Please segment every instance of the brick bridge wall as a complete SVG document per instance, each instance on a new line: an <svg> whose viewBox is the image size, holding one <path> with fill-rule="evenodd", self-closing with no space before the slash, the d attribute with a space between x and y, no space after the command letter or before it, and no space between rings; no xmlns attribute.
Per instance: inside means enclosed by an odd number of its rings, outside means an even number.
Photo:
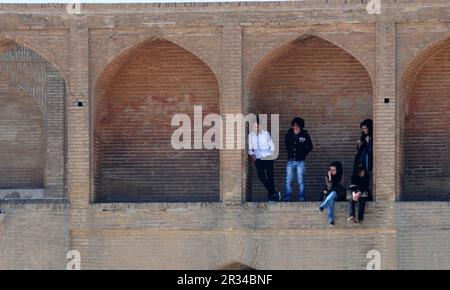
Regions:
<svg viewBox="0 0 450 290"><path fill-rule="evenodd" d="M14 166L0 165L10 178L2 177L0 186L11 194L19 190L30 199L2 199L0 203L0 268L65 268L67 250L80 250L83 268L94 269L119 268L213 269L239 264L258 269L335 269L364 269L367 262L366 253L374 248L381 252L383 269L450 268L448 218L449 208L448 199L448 97L447 93L450 1L385 0L380 15L368 15L365 8L367 0L308 1L276 3L82 5L82 15L68 15L64 5L0 5L0 51L3 56L23 46L40 56L46 64L46 91L31 90L43 74L24 74L22 85L13 79L14 70L1 63L0 99L17 110L6 110L0 121L24 130L23 137L30 141L29 160L46 160L26 163L31 177L25 179L28 185L16 182L25 175L13 173L22 157L17 151L7 155L16 145L3 141L9 134L2 134L0 153L6 158L12 158ZM263 194L254 179L245 150L175 153L167 149L171 121L161 118L164 112L183 111L192 114L192 104L205 104L205 112L227 113L270 112L280 111L283 131L293 115L303 115L317 146L309 161L309 195L314 198L318 184L315 180L335 156L343 160L348 173L361 120L371 116L375 123L375 165L373 181L376 201L368 205L366 224L357 227L346 223L346 204L339 204L336 227L330 229L324 216L317 212L318 203L284 203L246 202L251 186L254 201L262 201ZM278 185L283 188L283 150L276 173ZM28 112L28 118L21 120L13 112ZM158 127L144 126L144 122L157 122ZM201 167L194 162L198 157L204 162ZM191 188L199 173L203 178ZM154 99L167 105L153 106ZM46 102L36 105L40 95ZM182 164L189 169L178 173ZM29 144L16 139L21 146Z"/></svg>
<svg viewBox="0 0 450 290"><path fill-rule="evenodd" d="M313 140L314 150L307 159L306 196L307 200L318 200L320 196L328 166L331 162L338 160L343 163L345 176L344 182L349 182L353 169L353 162L356 149L356 142L360 136L359 125L361 121L372 117L372 100L373 90L369 74L361 64L353 57L342 49L320 38L314 37L295 41L287 52L282 55L273 58L272 62L266 64L254 85L255 89L253 100L255 114L280 114L280 141L277 145L280 149L280 158L276 161L275 176L279 190L284 192L284 183L286 172L286 155L284 147L284 135L294 116L300 116L305 119L307 129ZM256 176L255 170L252 170L252 200L267 200L267 195Z"/></svg>
<svg viewBox="0 0 450 290"><path fill-rule="evenodd" d="M171 117L175 114L187 114L194 121L194 106L202 106L204 114L219 114L219 87L213 72L200 60L189 52L170 42L163 40L155 40L144 44L134 51L117 71L109 71L105 73L116 75L103 77L110 82L100 83L105 92L96 103L99 110L106 110L95 125L95 130L99 130L98 149L94 151L101 155L97 174L100 179L95 199L105 201L219 201L219 155L217 150L198 149L192 150L174 150L171 145L171 136L176 127L171 127Z"/></svg>

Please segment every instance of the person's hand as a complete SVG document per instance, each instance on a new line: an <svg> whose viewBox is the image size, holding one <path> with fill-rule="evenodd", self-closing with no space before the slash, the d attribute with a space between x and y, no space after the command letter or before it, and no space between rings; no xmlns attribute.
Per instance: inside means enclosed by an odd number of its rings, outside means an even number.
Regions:
<svg viewBox="0 0 450 290"><path fill-rule="evenodd" d="M361 148L362 144L362 141L360 140L358 140L357 143L358 148Z"/></svg>
<svg viewBox="0 0 450 290"><path fill-rule="evenodd" d="M330 181L332 178L332 174L330 169L328 172L328 177Z"/></svg>
<svg viewBox="0 0 450 290"><path fill-rule="evenodd" d="M252 162L256 162L256 155L252 155Z"/></svg>

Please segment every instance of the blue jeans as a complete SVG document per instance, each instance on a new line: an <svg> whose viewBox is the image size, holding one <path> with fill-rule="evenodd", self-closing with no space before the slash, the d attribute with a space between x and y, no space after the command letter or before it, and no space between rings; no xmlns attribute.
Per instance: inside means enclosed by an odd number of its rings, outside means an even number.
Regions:
<svg viewBox="0 0 450 290"><path fill-rule="evenodd" d="M333 221L334 221L334 211L337 197L337 193L334 191L332 191L332 192L328 194L325 200L321 205L322 208L327 209L328 209L328 217L330 222Z"/></svg>
<svg viewBox="0 0 450 290"><path fill-rule="evenodd" d="M306 167L305 161L288 161L286 168L286 190L285 201L291 201L293 190L293 182L296 174L297 178L299 190L299 200L304 202L305 198L304 175L305 175Z"/></svg>

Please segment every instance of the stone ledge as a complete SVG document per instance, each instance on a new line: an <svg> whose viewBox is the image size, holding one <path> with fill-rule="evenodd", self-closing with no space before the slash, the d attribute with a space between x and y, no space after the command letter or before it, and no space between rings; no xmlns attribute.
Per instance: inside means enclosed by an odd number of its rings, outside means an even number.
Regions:
<svg viewBox="0 0 450 290"><path fill-rule="evenodd" d="M399 201L395 202L395 208L398 209L418 209L422 208L441 209L449 209L450 207L450 201Z"/></svg>
<svg viewBox="0 0 450 290"><path fill-rule="evenodd" d="M216 209L224 207L224 203L220 202L184 202L182 203L92 203L91 207L96 210L109 211L121 211L145 209L149 210L172 211L182 210L199 209Z"/></svg>
<svg viewBox="0 0 450 290"><path fill-rule="evenodd" d="M180 12L197 10L217 12L215 11L225 11L230 10L241 11L250 9L254 10L263 9L293 9L297 8L301 9L316 8L320 9L327 8L334 8L347 9L351 7L361 8L366 6L369 0L314 0L292 1L253 1L231 2L225 0L221 2L195 2L144 3L82 3L84 9L88 11L104 12L119 10L133 10L147 12L146 10L155 11L161 11ZM58 12L65 11L67 3L47 3L45 4L31 3L26 4L22 3L0 3L0 9L7 11L19 12L37 11L41 11L45 12L54 11ZM423 6L437 6L448 5L441 0L423 0L417 3L417 0L384 0L384 5L399 7L413 4Z"/></svg>
<svg viewBox="0 0 450 290"><path fill-rule="evenodd" d="M5 199L3 200L10 199L42 199L44 196L45 189L44 188L40 188L26 189L19 188L15 189L0 189L0 199Z"/></svg>
<svg viewBox="0 0 450 290"><path fill-rule="evenodd" d="M281 209L285 208L292 209L298 208L299 209L316 209L320 206L321 202L313 201L315 202L287 202L289 203L283 202L246 202L242 204L242 208L263 209ZM376 207L377 203L374 201L370 202L367 202L366 205L367 208L371 208ZM336 202L337 207L347 207L347 201Z"/></svg>
<svg viewBox="0 0 450 290"><path fill-rule="evenodd" d="M53 210L65 210L70 208L70 201L66 198L59 199L4 199L0 199L0 204L3 214L6 214L10 210L14 211L15 210L24 210L32 212L34 211L38 212L44 210L42 211Z"/></svg>

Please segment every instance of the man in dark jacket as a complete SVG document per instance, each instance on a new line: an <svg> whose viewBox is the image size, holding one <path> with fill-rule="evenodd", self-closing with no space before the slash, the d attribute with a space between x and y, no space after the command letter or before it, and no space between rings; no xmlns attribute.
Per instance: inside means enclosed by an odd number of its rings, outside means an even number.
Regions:
<svg viewBox="0 0 450 290"><path fill-rule="evenodd" d="M296 174L299 188L299 201L305 201L304 175L306 168L305 160L309 153L313 150L313 146L311 138L308 133L308 131L304 129L305 123L302 118L297 117L291 122L292 128L287 131L285 138L285 145L288 155L288 159L286 169L286 188L285 201L290 202L292 197L293 189L293 182Z"/></svg>

